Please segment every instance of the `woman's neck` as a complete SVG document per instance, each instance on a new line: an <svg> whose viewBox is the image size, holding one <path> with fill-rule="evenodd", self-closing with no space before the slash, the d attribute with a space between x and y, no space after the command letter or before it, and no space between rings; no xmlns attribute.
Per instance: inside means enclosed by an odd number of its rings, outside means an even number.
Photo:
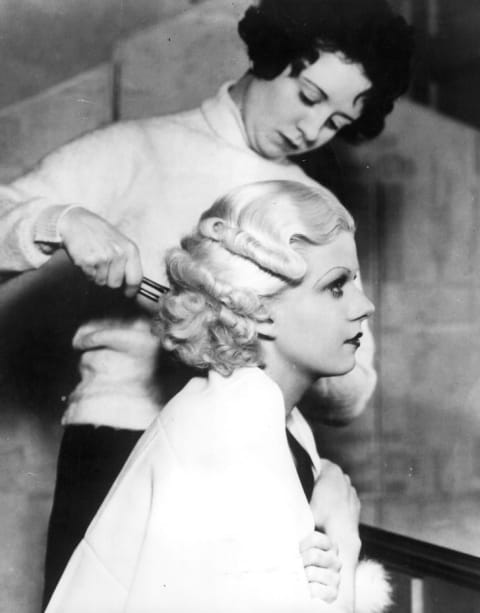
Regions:
<svg viewBox="0 0 480 613"><path fill-rule="evenodd" d="M283 395L286 415L288 416L292 410L299 402L307 390L314 382L314 378L304 373L300 373L294 366L284 367L276 367L273 365L266 365L265 372L279 387Z"/></svg>
<svg viewBox="0 0 480 613"><path fill-rule="evenodd" d="M229 93L241 116L243 121L244 121L245 98L248 92L251 83L254 77L248 72L247 72L237 81L229 88Z"/></svg>

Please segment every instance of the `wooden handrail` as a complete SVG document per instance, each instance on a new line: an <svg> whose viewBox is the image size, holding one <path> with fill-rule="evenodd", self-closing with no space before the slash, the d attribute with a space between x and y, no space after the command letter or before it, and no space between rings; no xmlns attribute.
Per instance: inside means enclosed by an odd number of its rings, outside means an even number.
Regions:
<svg viewBox="0 0 480 613"><path fill-rule="evenodd" d="M360 532L362 543L362 553L367 557L375 558L395 570L414 577L433 577L442 579L480 592L480 558L436 545L367 525L360 525Z"/></svg>

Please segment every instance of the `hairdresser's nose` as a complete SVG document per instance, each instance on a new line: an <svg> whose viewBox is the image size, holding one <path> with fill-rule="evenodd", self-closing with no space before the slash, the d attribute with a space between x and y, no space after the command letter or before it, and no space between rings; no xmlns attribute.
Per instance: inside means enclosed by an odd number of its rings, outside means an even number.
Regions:
<svg viewBox="0 0 480 613"><path fill-rule="evenodd" d="M328 122L331 116L331 110L328 104L322 103L305 110L305 112L301 120L299 121L298 126L307 147L318 146L331 139L335 134L335 130L328 129Z"/></svg>

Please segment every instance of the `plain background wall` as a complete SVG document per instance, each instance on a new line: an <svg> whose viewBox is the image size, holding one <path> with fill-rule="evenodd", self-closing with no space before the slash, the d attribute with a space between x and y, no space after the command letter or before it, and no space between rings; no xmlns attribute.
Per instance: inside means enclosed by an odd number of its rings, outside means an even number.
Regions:
<svg viewBox="0 0 480 613"><path fill-rule="evenodd" d="M0 49L2 84L0 88L0 108L41 92L50 87L109 60L115 42L136 31L149 26L169 16L185 10L195 4L194 0L0 0Z"/></svg>
<svg viewBox="0 0 480 613"><path fill-rule="evenodd" d="M77 277L66 270L59 274L52 274L52 265L34 273L27 273L0 286L0 536L2 555L0 559L0 611L33 613L39 610L45 535L55 474L55 464L60 433L59 424L64 397L74 380L74 358L69 341L75 321L75 310L83 297L83 285L75 289L74 281ZM4 181L18 174L22 167L28 167L45 152L75 136L111 120L111 71L109 65L103 65L34 98L0 111L0 178ZM78 99L89 100L89 104L77 103Z"/></svg>

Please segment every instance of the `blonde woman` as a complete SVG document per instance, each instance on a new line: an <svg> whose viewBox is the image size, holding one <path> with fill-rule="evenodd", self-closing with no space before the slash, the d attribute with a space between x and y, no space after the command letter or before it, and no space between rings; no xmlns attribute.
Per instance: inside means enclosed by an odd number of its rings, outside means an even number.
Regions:
<svg viewBox="0 0 480 613"><path fill-rule="evenodd" d="M358 532L359 501L349 479L336 466L318 460L311 433L294 408L306 390L318 377L342 375L354 369L356 352L361 342L363 324L374 308L357 282L358 268L352 217L328 190L287 181L270 181L246 185L221 198L202 216L194 232L167 254L167 270L171 291L162 299L155 327L163 347L199 373L165 407L140 440L67 567L47 609L48 613L143 613L158 611L185 613L326 612L380 611L386 600L385 585L370 586L374 602L360 602L356 590L360 544ZM285 422L297 415L294 431L300 445L310 451L317 479L310 505L302 489L287 442ZM332 598L332 577L339 568L333 564L311 563L325 533L337 549L341 567Z"/></svg>

